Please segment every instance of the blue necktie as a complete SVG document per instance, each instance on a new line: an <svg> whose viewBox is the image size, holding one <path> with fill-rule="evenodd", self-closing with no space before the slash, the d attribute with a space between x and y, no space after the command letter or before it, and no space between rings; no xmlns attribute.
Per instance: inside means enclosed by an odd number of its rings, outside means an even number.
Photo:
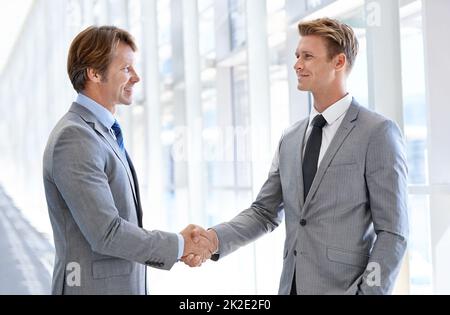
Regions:
<svg viewBox="0 0 450 315"><path fill-rule="evenodd" d="M116 138L118 144L120 149L123 151L121 152L125 152L123 136L122 133L119 123L118 123L116 119L112 127L113 132L114 131Z"/></svg>
<svg viewBox="0 0 450 315"><path fill-rule="evenodd" d="M138 222L139 227L142 227L142 211L140 199L139 186L137 179L136 172L132 162L129 156L124 147L124 142L122 132L119 124L116 119L111 129L114 131L118 145L122 151L124 153L133 178L135 189L136 195L136 199Z"/></svg>

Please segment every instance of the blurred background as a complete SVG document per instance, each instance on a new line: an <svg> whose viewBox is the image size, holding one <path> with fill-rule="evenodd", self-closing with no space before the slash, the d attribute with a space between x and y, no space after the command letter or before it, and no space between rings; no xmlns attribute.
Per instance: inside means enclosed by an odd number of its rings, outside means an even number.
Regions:
<svg viewBox="0 0 450 315"><path fill-rule="evenodd" d="M129 30L139 45L137 69L142 78L132 107L120 107L117 116L125 136L125 143L136 167L141 186L145 228L178 232L191 222L207 227L229 219L250 206L268 174L272 158L283 130L309 114L311 99L309 94L297 91L297 80L293 68L299 35L296 26L300 20L326 16L336 18L351 25L359 38L361 49L349 82L349 90L361 104L393 119L400 125L406 135L409 170L410 246L395 290L396 294L450 294L450 162L450 124L444 119L450 116L447 76L450 70L450 38L444 30L450 30L450 0L441 0L17 0L0 4L0 249L0 294L49 294L54 251L42 180L42 155L49 133L76 97L66 73L66 59L70 42L80 31L93 24L110 24ZM150 294L277 294L282 264L282 252L285 233L283 224L277 230L218 262L207 262L202 268L192 270L183 264L177 264L170 272L151 269L149 273Z"/></svg>

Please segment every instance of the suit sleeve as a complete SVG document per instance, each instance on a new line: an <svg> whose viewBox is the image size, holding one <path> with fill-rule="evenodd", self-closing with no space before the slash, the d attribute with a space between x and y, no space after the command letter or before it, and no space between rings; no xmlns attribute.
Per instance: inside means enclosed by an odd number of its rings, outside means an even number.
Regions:
<svg viewBox="0 0 450 315"><path fill-rule="evenodd" d="M113 197L105 171L106 159L104 152L98 149L98 140L95 135L88 130L74 126L63 130L56 143L53 154L52 176L55 184L60 192L62 197L68 206L70 212L93 251L101 254L129 260L163 269L170 269L177 260L178 242L176 234L159 231L147 231L121 218L115 205Z"/></svg>
<svg viewBox="0 0 450 315"><path fill-rule="evenodd" d="M219 242L219 247L218 254L213 256L212 260L217 260L254 241L263 235L272 231L279 226L282 220L283 213L282 192L279 169L279 157L282 141L281 139L279 146L272 163L268 178L262 187L256 199L249 209L243 211L230 221L213 227L218 236Z"/></svg>
<svg viewBox="0 0 450 315"><path fill-rule="evenodd" d="M358 294L387 294L391 293L401 266L402 259L406 250L408 235L408 211L407 202L408 198L407 185L407 168L404 141L401 133L397 125L391 121L386 121L374 132L369 143L366 159L366 180L369 196L371 212L377 237L373 247L367 268L362 278Z"/></svg>

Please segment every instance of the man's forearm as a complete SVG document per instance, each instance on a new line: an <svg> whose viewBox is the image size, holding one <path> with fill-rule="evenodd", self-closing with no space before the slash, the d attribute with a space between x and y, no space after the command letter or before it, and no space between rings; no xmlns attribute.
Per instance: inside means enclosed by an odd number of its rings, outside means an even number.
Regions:
<svg viewBox="0 0 450 315"><path fill-rule="evenodd" d="M382 294L391 294L394 287L397 276L400 270L401 265L407 246L407 241L404 237L384 231L382 231L377 235L377 239L374 245L368 265L364 273L363 280L359 288L359 294L367 295Z"/></svg>

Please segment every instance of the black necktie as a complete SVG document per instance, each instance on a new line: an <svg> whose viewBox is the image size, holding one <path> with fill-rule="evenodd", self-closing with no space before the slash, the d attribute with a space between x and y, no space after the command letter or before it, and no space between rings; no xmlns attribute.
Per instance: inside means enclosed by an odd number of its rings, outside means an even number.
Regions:
<svg viewBox="0 0 450 315"><path fill-rule="evenodd" d="M320 151L322 140L322 128L326 125L326 121L322 115L317 115L312 122L313 127L309 138L306 146L302 169L303 169L304 196L304 200L306 200L308 194L317 171L317 168Z"/></svg>

